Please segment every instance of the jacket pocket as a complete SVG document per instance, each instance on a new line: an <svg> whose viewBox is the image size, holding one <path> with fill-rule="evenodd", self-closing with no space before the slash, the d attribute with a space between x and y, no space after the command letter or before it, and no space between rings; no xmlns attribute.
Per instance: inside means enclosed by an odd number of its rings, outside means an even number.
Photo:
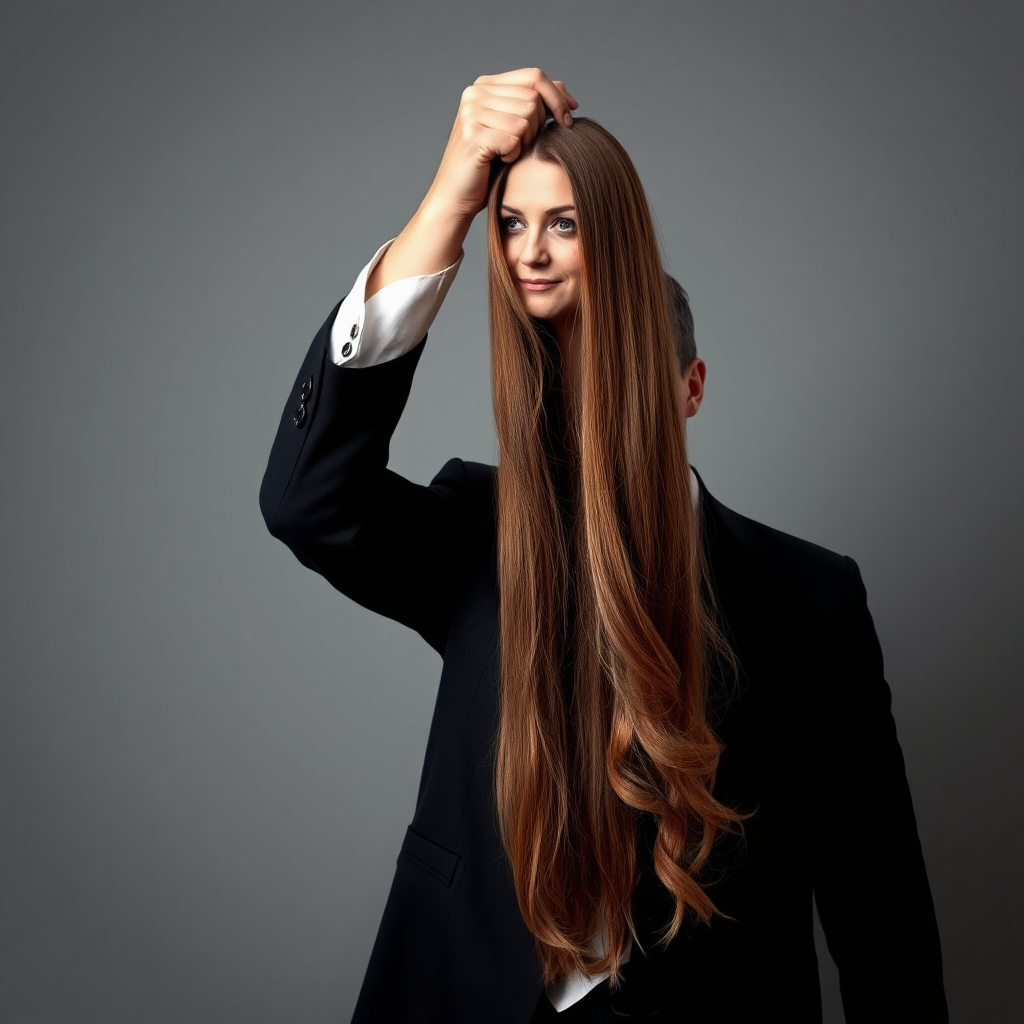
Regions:
<svg viewBox="0 0 1024 1024"><path fill-rule="evenodd" d="M435 877L446 886L450 886L460 861L460 856L422 835L409 826L401 849L400 856Z"/></svg>

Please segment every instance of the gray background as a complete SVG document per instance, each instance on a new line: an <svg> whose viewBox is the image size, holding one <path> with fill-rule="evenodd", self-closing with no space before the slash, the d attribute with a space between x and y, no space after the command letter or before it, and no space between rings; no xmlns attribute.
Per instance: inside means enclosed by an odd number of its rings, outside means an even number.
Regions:
<svg viewBox="0 0 1024 1024"><path fill-rule="evenodd" d="M1019 3L477 3L285 4L4 4L2 16L2 594L0 684L0 1016L5 1024L345 1021L352 1009L413 801L441 662L417 636L355 607L266 534L256 497L278 418L309 340L378 245L401 229L431 180L463 88L479 75L535 64L566 81L582 107L623 141L647 186L670 268L691 292L699 348L709 367L706 403L691 427L692 458L716 497L747 515L853 556L861 567L883 649L943 940L947 992L955 1021L1003 1021L1022 1011L1021 532L1024 7ZM437 320L393 447L392 467L424 483L452 455L493 462L482 223L475 224L457 282ZM821 955L828 1021L841 1020L833 965ZM900 928L900 906L864 908ZM864 857L885 856L865 822Z"/></svg>

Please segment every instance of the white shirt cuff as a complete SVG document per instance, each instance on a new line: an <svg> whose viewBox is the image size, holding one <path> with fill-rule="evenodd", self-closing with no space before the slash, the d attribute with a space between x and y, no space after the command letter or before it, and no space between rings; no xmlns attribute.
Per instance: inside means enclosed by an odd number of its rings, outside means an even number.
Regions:
<svg viewBox="0 0 1024 1024"><path fill-rule="evenodd" d="M367 278L394 240L392 239L379 248L371 260L360 273L352 289L342 303L331 330L330 355L333 362L350 367L365 367L397 358L412 349L428 331L449 289L464 256L462 251L454 264L434 274L403 278L390 283L375 293L368 301L364 299Z"/></svg>

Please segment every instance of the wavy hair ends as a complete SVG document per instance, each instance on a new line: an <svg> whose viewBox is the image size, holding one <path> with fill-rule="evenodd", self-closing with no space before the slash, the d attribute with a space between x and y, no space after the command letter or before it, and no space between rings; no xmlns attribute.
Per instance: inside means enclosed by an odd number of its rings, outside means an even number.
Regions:
<svg viewBox="0 0 1024 1024"><path fill-rule="evenodd" d="M736 670L735 658L717 624L697 514L691 505L689 467L673 382L678 364L666 282L652 217L635 168L620 144L595 121L578 117L570 129L549 123L521 158L557 162L568 176L576 209L581 275L574 375L562 381L557 348L525 311L504 258L499 211L509 167L499 170L489 195L487 237L493 402L499 448L497 480L498 578L500 601L501 693L495 776L496 813L523 918L535 938L546 983L572 972L609 972L617 985L620 958L635 929L630 910L638 874L637 827L644 812L657 821L654 868L676 903L661 940L674 938L688 910L707 923L718 911L698 879L717 837L750 816L725 807L712 794L721 747L709 723L707 709L711 664L717 659ZM605 954L593 953L591 940L604 930Z"/></svg>

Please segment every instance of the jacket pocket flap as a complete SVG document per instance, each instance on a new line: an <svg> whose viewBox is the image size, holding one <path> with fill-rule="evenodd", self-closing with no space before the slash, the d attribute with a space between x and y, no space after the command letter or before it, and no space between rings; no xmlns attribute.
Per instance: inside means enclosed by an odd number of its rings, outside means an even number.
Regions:
<svg viewBox="0 0 1024 1024"><path fill-rule="evenodd" d="M418 833L409 826L400 853L412 861L417 865L432 874L446 885L450 885L459 862L459 856Z"/></svg>

